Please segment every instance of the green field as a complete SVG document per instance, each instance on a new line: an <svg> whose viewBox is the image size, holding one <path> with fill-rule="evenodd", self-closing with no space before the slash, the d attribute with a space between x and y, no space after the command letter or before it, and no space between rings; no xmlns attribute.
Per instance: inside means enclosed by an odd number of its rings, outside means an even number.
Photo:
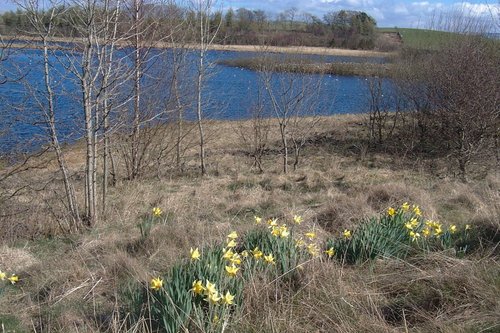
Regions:
<svg viewBox="0 0 500 333"><path fill-rule="evenodd" d="M439 31L422 29L404 28L379 28L377 32L384 33L398 32L402 35L403 42L406 47L421 49L429 49L433 50L438 49L443 42L457 36L457 34L448 32Z"/></svg>

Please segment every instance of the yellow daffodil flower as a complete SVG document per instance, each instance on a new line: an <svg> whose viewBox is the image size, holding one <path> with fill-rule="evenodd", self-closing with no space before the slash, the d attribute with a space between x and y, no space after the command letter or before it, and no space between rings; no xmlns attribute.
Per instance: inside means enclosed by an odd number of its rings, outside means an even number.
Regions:
<svg viewBox="0 0 500 333"><path fill-rule="evenodd" d="M190 252L191 260L193 261L200 260L201 255L198 248L194 249L194 251L191 247Z"/></svg>
<svg viewBox="0 0 500 333"><path fill-rule="evenodd" d="M295 242L295 246L297 247L301 247L305 245L305 243L302 238L298 238L300 239L296 239Z"/></svg>
<svg viewBox="0 0 500 333"><path fill-rule="evenodd" d="M312 239L316 238L316 233L314 232L307 232L309 233L305 233L304 236L305 236L310 240L314 240Z"/></svg>
<svg viewBox="0 0 500 333"><path fill-rule="evenodd" d="M205 290L205 295L209 295L212 294L217 293L217 291L214 283L212 283L208 280L206 281Z"/></svg>
<svg viewBox="0 0 500 333"><path fill-rule="evenodd" d="M229 239L237 239L238 237L238 235L236 231L234 231L230 233L227 237Z"/></svg>
<svg viewBox="0 0 500 333"><path fill-rule="evenodd" d="M231 277L235 277L236 276L239 269L240 268L236 267L234 264L230 266L225 266L225 268L227 275Z"/></svg>
<svg viewBox="0 0 500 333"><path fill-rule="evenodd" d="M7 279L12 283L10 284L14 284L18 282L19 282L19 278L18 276L13 274L12 276Z"/></svg>
<svg viewBox="0 0 500 333"><path fill-rule="evenodd" d="M150 283L150 288L157 291L161 289L163 285L163 280L159 277L155 278L153 278Z"/></svg>
<svg viewBox="0 0 500 333"><path fill-rule="evenodd" d="M415 205L413 207L413 213L417 216L421 216L421 211L419 207Z"/></svg>
<svg viewBox="0 0 500 333"><path fill-rule="evenodd" d="M334 247L330 247L329 249L324 251L324 253L328 255L329 258L332 258L334 256L335 252L336 251L332 248Z"/></svg>
<svg viewBox="0 0 500 333"><path fill-rule="evenodd" d="M301 216L295 215L294 214L293 220L295 224L299 224L299 225L303 222L303 218Z"/></svg>
<svg viewBox="0 0 500 333"><path fill-rule="evenodd" d="M241 256L244 258L246 258L250 255L249 254L247 250L245 250L241 252Z"/></svg>
<svg viewBox="0 0 500 333"><path fill-rule="evenodd" d="M312 243L308 245L307 248L308 253L313 256L317 256L319 253L319 249L316 244Z"/></svg>
<svg viewBox="0 0 500 333"><path fill-rule="evenodd" d="M457 229L456 225L450 225L449 228L450 233L452 234L456 232L457 230Z"/></svg>
<svg viewBox="0 0 500 333"><path fill-rule="evenodd" d="M430 236L431 232L431 230L427 227L423 229L422 232L423 236L426 238Z"/></svg>
<svg viewBox="0 0 500 333"><path fill-rule="evenodd" d="M231 259L234 255L234 253L230 247L228 250L227 248L227 252L226 250L223 255L223 259L227 260L231 260Z"/></svg>
<svg viewBox="0 0 500 333"><path fill-rule="evenodd" d="M227 243L227 247L229 248L233 248L237 246L237 242L236 242L232 239Z"/></svg>
<svg viewBox="0 0 500 333"><path fill-rule="evenodd" d="M289 232L287 228L286 224L283 224L280 228L280 237L283 238L287 238L289 236Z"/></svg>
<svg viewBox="0 0 500 333"><path fill-rule="evenodd" d="M0 280L3 281L4 281L6 277L6 273L5 273L1 271L0 272Z"/></svg>
<svg viewBox="0 0 500 333"><path fill-rule="evenodd" d="M414 227L412 223L411 222L407 222L406 224L405 222L405 228L409 230L413 230Z"/></svg>
<svg viewBox="0 0 500 333"><path fill-rule="evenodd" d="M232 305L235 297L236 296L232 295L228 290L226 293L221 299L222 304L227 305Z"/></svg>
<svg viewBox="0 0 500 333"><path fill-rule="evenodd" d="M192 285L192 287L191 291L196 295L201 295L204 293L205 289L203 285L201 280L195 280Z"/></svg>
<svg viewBox="0 0 500 333"><path fill-rule="evenodd" d="M234 253L232 257L228 260L234 265L240 265L241 263L241 258L239 254L235 253Z"/></svg>
<svg viewBox="0 0 500 333"><path fill-rule="evenodd" d="M258 260L259 259L263 256L263 252L258 249L260 248L256 247L252 252L254 258Z"/></svg>
<svg viewBox="0 0 500 333"><path fill-rule="evenodd" d="M345 229L343 233L343 237L346 239L350 239L352 236L351 231L347 229Z"/></svg>
<svg viewBox="0 0 500 333"><path fill-rule="evenodd" d="M264 259L268 264L275 264L273 255L271 254L267 255L266 256L265 254Z"/></svg>
<svg viewBox="0 0 500 333"><path fill-rule="evenodd" d="M387 210L387 214L391 217L392 217L396 214L396 210L392 207L389 207Z"/></svg>
<svg viewBox="0 0 500 333"><path fill-rule="evenodd" d="M401 207L401 208L403 211L404 212L408 212L410 208L410 205L406 202L404 202Z"/></svg>
<svg viewBox="0 0 500 333"><path fill-rule="evenodd" d="M439 226L435 227L434 232L434 236L439 237L441 236L443 232L440 224Z"/></svg>
<svg viewBox="0 0 500 333"><path fill-rule="evenodd" d="M279 237L281 233L281 229L279 227L273 226L271 231L271 235L273 235L275 237Z"/></svg>
<svg viewBox="0 0 500 333"><path fill-rule="evenodd" d="M418 226L419 223L417 219L416 218L412 218L410 221L411 225L414 227Z"/></svg>
<svg viewBox="0 0 500 333"><path fill-rule="evenodd" d="M161 208L157 207L154 207L152 211L153 215L153 216L157 217L161 216L162 212Z"/></svg>
<svg viewBox="0 0 500 333"><path fill-rule="evenodd" d="M412 239L412 241L416 241L420 236L420 234L416 232L412 231L411 230L409 234Z"/></svg>
<svg viewBox="0 0 500 333"><path fill-rule="evenodd" d="M257 216L254 216L255 224L256 224L258 225L262 223L262 218Z"/></svg>
<svg viewBox="0 0 500 333"><path fill-rule="evenodd" d="M204 300L212 304L217 304L221 299L221 298L216 290L215 292L208 294L206 299Z"/></svg>
<svg viewBox="0 0 500 333"><path fill-rule="evenodd" d="M471 229L471 225L470 224L466 224L465 226L465 230L470 230Z"/></svg>
<svg viewBox="0 0 500 333"><path fill-rule="evenodd" d="M275 218L273 219L269 219L267 223L268 223L269 228L271 228L277 226L277 219Z"/></svg>

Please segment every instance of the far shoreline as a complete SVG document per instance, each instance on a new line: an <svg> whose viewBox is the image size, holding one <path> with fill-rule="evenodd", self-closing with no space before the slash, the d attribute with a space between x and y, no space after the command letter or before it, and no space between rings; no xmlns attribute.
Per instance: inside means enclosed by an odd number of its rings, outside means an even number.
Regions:
<svg viewBox="0 0 500 333"><path fill-rule="evenodd" d="M213 44L208 48L211 50L223 51L269 53L295 54L312 55L338 56L355 57L387 57L395 54L395 52L386 52L370 50L356 50L336 48L301 46L288 46L284 47L276 46L250 45L233 45ZM38 37L18 36L3 36L4 40L14 40L13 44L3 43L10 47L16 49L41 49L41 45L33 44L28 43L31 41L38 42L42 39ZM173 48L200 49L197 44L181 44L157 42L147 46L155 48L160 48L164 49ZM52 37L48 42L60 42L67 43L78 42L78 38L58 37ZM50 45L49 49L70 49L63 46ZM121 47L127 46L127 43L119 43ZM15 41L21 41L26 43L20 43Z"/></svg>

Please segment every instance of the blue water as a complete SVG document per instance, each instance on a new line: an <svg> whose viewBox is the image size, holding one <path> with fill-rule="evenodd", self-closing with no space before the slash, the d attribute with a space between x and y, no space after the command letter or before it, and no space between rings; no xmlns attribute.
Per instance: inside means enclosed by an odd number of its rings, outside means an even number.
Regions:
<svg viewBox="0 0 500 333"><path fill-rule="evenodd" d="M21 151L33 151L41 148L47 141L47 130L44 125L43 114L46 103L43 78L42 50L19 50L10 54L6 61L0 62L0 82L3 75L9 80L0 86L0 116L2 120L0 127L0 152ZM232 120L250 118L250 109L263 91L259 82L259 73L249 70L216 64L216 60L222 60L257 56L251 52L209 51L207 60L215 65L209 70L205 88L204 99L210 102L205 106L205 115L213 119L223 119ZM78 54L58 50L52 52L50 58L54 89L56 96L55 103L57 126L62 142L72 142L82 137L83 112L80 100L82 96L78 81L69 69L73 65L77 65ZM293 79L319 83L317 90L319 101L315 106L314 113L324 115L366 112L368 108L368 92L364 77L355 77L288 74L298 76ZM149 119L151 114L155 114L154 122L169 122L173 116L166 111L170 107L166 101L173 96L170 89L171 61L171 51L153 50L150 55L151 60L146 64L147 70L143 78L144 95L142 106L149 114L145 119ZM195 84L194 80L196 55L194 50L187 55L187 65L180 88L188 119L193 119ZM116 96L116 106L130 96L132 86L124 82L121 93ZM308 56L315 61L357 61L357 58ZM127 117L131 109L131 103L121 105L121 110L114 115L115 118ZM123 64L131 61L125 49L120 51ZM276 74L277 82L282 74Z"/></svg>

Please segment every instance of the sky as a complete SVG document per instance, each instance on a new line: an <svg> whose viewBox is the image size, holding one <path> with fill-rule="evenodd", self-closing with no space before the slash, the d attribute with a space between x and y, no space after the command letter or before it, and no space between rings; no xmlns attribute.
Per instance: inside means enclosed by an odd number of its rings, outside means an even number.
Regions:
<svg viewBox="0 0 500 333"><path fill-rule="evenodd" d="M376 19L379 27L432 28L431 22L435 21L439 13L455 11L459 10L468 15L487 18L494 21L495 30L500 31L500 0L489 0L469 1L465 2L453 0L430 1L408 0L217 0L223 4L224 9L230 8L237 9L242 7L252 10L260 9L270 13L276 14L290 8L294 7L298 9L299 17L301 12L307 12L322 18L325 13L344 9L364 11ZM17 8L9 0L0 0L0 12Z"/></svg>
<svg viewBox="0 0 500 333"><path fill-rule="evenodd" d="M390 27L429 28L431 21L436 21L435 17L440 13L461 10L469 15L485 17L489 19L494 18L497 24L500 24L500 0L484 0L463 2L454 0L430 1L406 0L224 0L224 8L230 7L235 8L244 7L248 9L261 9L269 12L278 13L292 7L296 8L301 12L308 12L322 18L326 12L344 9L356 10L363 11L375 18L379 27Z"/></svg>

